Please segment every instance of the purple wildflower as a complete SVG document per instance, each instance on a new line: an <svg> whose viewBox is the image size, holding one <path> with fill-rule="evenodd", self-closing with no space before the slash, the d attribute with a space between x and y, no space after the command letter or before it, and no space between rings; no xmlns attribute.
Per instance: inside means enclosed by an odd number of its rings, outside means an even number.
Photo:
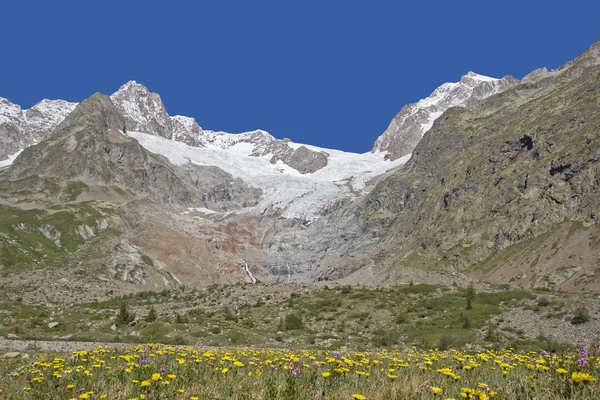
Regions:
<svg viewBox="0 0 600 400"><path fill-rule="evenodd" d="M578 361L580 369L582 366L583 368L583 365L587 364L587 358L588 354L587 350L583 347L579 349L579 357Z"/></svg>

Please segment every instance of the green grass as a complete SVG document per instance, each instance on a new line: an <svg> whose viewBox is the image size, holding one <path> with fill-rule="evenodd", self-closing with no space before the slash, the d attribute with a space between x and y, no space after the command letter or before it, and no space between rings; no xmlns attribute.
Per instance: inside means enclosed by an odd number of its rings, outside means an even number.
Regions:
<svg viewBox="0 0 600 400"><path fill-rule="evenodd" d="M36 263L48 266L56 266L63 265L69 257L70 253L78 249L83 243L83 239L78 235L77 228L83 225L87 225L99 234L95 227L104 214L110 213L110 209L102 207L92 202L87 202L61 207L55 207L48 210L35 209L31 210L24 210L14 207L0 205L0 265L4 266L7 273L17 270L27 268ZM42 230L46 230L56 236L51 239L45 236Z"/></svg>
<svg viewBox="0 0 600 400"><path fill-rule="evenodd" d="M335 346L359 346L374 347L401 344L437 347L441 344L459 346L468 343L484 343L477 332L485 327L492 318L513 308L522 306L536 297L535 291L500 289L491 293L478 293L471 301L471 309L467 310L465 291L434 285L408 285L385 288L345 287L315 290L309 294L293 294L264 302L265 295L258 299L249 297L246 303L221 307L224 302L230 302L241 291L240 286L234 285L182 291L145 292L82 305L89 318L104 310L114 316L125 299L130 307L143 319L136 327L119 327L121 336L136 331L141 333L140 342L152 336L170 344L176 337L188 344L224 346L235 342L267 347L277 346L282 343L326 349ZM158 311L158 321L148 324L143 320L152 306ZM97 330L111 336L111 320ZM242 342L240 333L253 339ZM177 314L184 323L178 323ZM268 293L268 285L264 290Z"/></svg>

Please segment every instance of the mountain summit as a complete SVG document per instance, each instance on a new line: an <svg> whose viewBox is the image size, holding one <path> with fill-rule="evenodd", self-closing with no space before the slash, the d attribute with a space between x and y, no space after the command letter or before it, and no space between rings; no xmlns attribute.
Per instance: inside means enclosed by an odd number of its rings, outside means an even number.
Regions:
<svg viewBox="0 0 600 400"><path fill-rule="evenodd" d="M394 160L410 153L440 115L449 108L458 106L471 107L483 100L493 95L501 92L515 85L519 81L509 75L499 80L470 72L460 78L460 82L446 83L437 88L430 96L417 102L404 106L392 121L386 130L375 142L372 152L384 152L389 159Z"/></svg>

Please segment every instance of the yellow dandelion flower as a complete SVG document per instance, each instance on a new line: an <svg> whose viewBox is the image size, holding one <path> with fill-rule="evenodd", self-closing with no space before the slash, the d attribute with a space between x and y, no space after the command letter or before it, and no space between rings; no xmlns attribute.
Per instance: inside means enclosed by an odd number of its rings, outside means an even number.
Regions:
<svg viewBox="0 0 600 400"><path fill-rule="evenodd" d="M436 395L442 393L442 389L439 387L432 387L431 390L434 395Z"/></svg>
<svg viewBox="0 0 600 400"><path fill-rule="evenodd" d="M327 372L323 372L321 375L325 378L327 378L332 374L328 371L325 371Z"/></svg>
<svg viewBox="0 0 600 400"><path fill-rule="evenodd" d="M365 400L367 399L366 396L365 396L361 394L353 394L352 397L357 400Z"/></svg>
<svg viewBox="0 0 600 400"><path fill-rule="evenodd" d="M558 373L562 375L566 374L569 372L565 369L563 368L559 368L555 371Z"/></svg>
<svg viewBox="0 0 600 400"><path fill-rule="evenodd" d="M65 387L68 389L72 389L76 386L74 384L70 384Z"/></svg>
<svg viewBox="0 0 600 400"><path fill-rule="evenodd" d="M222 374L227 374L229 372L229 368L225 368L221 370Z"/></svg>
<svg viewBox="0 0 600 400"><path fill-rule="evenodd" d="M167 375L170 380L172 380L176 379L176 375L174 374L170 374L168 375Z"/></svg>
<svg viewBox="0 0 600 400"><path fill-rule="evenodd" d="M574 383L579 383L583 382L586 383L595 381L597 379L586 373L578 372L573 372L571 378L572 379Z"/></svg>
<svg viewBox="0 0 600 400"><path fill-rule="evenodd" d="M178 389L177 392L181 394L183 394L185 391L182 389Z"/></svg>
<svg viewBox="0 0 600 400"><path fill-rule="evenodd" d="M397 378L397 376L390 373L390 374L387 375L390 380L393 380Z"/></svg>
<svg viewBox="0 0 600 400"><path fill-rule="evenodd" d="M151 385L151 382L149 380L145 380L141 382L140 386L143 387L147 387Z"/></svg>
<svg viewBox="0 0 600 400"><path fill-rule="evenodd" d="M152 374L152 378L151 376L152 381L158 381L162 379L162 376L160 375L161 374L156 373Z"/></svg>

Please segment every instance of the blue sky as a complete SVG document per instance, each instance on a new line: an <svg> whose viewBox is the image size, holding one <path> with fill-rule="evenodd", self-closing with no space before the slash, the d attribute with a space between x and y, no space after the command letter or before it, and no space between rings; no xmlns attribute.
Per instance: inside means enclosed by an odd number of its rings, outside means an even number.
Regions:
<svg viewBox="0 0 600 400"><path fill-rule="evenodd" d="M128 80L135 80L160 94L169 113L195 117L202 128L234 132L263 128L277 137L321 146L359 152L367 152L397 112L406 104L428 96L439 84L456 80L469 71L495 77L510 75L520 78L537 67L555 68L570 60L600 38L597 20L600 10L599 2L509 1L371 1L179 1L4 1L1 6L0 23L2 30L0 69L0 95L27 108L44 97L80 101L97 91L110 94Z"/></svg>

